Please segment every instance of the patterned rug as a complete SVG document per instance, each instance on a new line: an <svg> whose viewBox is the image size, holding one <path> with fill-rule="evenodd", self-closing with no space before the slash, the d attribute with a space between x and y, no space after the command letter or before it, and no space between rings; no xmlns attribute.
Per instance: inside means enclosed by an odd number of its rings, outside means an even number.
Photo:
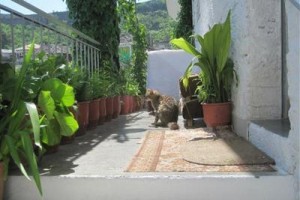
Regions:
<svg viewBox="0 0 300 200"><path fill-rule="evenodd" d="M140 147L136 154L133 158L125 171L128 172L253 172L274 171L274 169L269 165L264 164L260 165L225 165L221 166L211 165L204 165L192 163L184 160L181 151L182 147L189 141L195 141L204 139L208 139L212 140L216 137L216 133L220 137L237 137L230 131L220 129L216 131L206 128L198 128L200 129L172 131L156 130L149 131L146 134Z"/></svg>

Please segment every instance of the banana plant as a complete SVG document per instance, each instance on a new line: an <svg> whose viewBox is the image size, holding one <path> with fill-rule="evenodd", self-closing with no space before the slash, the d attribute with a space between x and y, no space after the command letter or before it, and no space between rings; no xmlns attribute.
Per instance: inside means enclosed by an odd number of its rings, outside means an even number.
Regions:
<svg viewBox="0 0 300 200"><path fill-rule="evenodd" d="M184 75L183 80L184 86L187 87L188 82L188 78L191 73L192 68L197 65L201 70L199 76L200 80L200 84L197 90L201 101L208 103L217 103L230 101L231 95L231 85L235 76L236 80L237 78L232 60L229 57L229 53L231 42L231 21L230 23L231 12L229 11L226 19L224 23L220 23L216 24L206 33L202 36L198 35L193 36L200 45L202 49L199 51L191 44L183 38L175 39L172 40L171 43L181 49L190 54L194 56L192 61L187 68Z"/></svg>

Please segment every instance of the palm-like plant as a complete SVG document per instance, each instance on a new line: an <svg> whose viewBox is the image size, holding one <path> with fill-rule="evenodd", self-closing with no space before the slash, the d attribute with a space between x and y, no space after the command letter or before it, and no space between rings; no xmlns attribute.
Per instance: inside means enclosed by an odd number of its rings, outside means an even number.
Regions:
<svg viewBox="0 0 300 200"><path fill-rule="evenodd" d="M232 60L229 57L229 51L231 43L231 29L230 20L231 12L229 11L225 22L216 24L206 33L203 37L199 35L194 36L199 43L201 47L201 51L199 51L191 44L182 38L172 40L171 43L195 57L191 63L187 68L183 78L183 82L186 88L188 83L188 78L191 73L193 66L199 66L201 70L199 74L200 80L200 84L197 90L201 101L208 103L217 103L230 101L231 95L231 85L236 74L234 68ZM194 62L195 59L198 61Z"/></svg>

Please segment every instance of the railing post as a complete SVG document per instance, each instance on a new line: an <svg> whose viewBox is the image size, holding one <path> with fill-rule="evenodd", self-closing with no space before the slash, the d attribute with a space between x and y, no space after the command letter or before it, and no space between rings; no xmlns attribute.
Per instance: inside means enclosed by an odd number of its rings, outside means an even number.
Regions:
<svg viewBox="0 0 300 200"><path fill-rule="evenodd" d="M22 25L22 55L24 59L26 53L25 48L25 33L24 26L26 25Z"/></svg>
<svg viewBox="0 0 300 200"><path fill-rule="evenodd" d="M20 58L23 52L23 58L26 53L27 49L26 45L34 41L34 49L32 57L34 58L37 52L35 47L37 43L40 44L40 49L50 54L58 54L60 50L61 55L67 53L66 58L69 62L71 59L74 65L79 65L83 71L85 67L89 76L94 72L100 68L101 51L96 47L100 45L100 43L92 38L73 28L55 18L32 5L24 1L12 0L14 2L36 13L39 19L30 17L10 8L0 4L1 11L5 11L10 14L9 18L11 23L8 23L8 27L10 27L11 33L12 65L16 67L16 60L17 52ZM1 48L0 55L3 59L3 54L2 49L4 45L4 41L0 33L0 46ZM3 19L0 19L0 31L3 32ZM16 39L16 33L19 32L23 35ZM22 44L22 48L16 52L16 47ZM14 26L16 22L22 26ZM15 20L17 18L22 20L22 22ZM66 46L62 46L62 43L68 47L64 48ZM64 41L65 37L67 41ZM27 36L29 32L29 37Z"/></svg>
<svg viewBox="0 0 300 200"><path fill-rule="evenodd" d="M2 44L2 30L1 17L0 18L0 62L2 62L2 47L3 49ZM0 11L0 17L1 15L1 9Z"/></svg>
<svg viewBox="0 0 300 200"><path fill-rule="evenodd" d="M40 51L43 51L44 50L43 39L43 28L44 27L40 26Z"/></svg>
<svg viewBox="0 0 300 200"><path fill-rule="evenodd" d="M11 43L12 47L12 65L15 69L15 48L14 44L15 46L14 41L14 31L13 18L13 14L10 15L11 23L11 35L12 45Z"/></svg>
<svg viewBox="0 0 300 200"><path fill-rule="evenodd" d="M33 46L33 54L32 55L34 59L35 57L35 35L34 28L32 28L32 40L30 41L34 41Z"/></svg>

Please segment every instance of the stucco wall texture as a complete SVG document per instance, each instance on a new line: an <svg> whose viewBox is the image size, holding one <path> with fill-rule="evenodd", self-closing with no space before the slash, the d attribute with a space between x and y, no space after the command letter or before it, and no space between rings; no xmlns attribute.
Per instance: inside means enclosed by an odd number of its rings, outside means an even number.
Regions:
<svg viewBox="0 0 300 200"><path fill-rule="evenodd" d="M299 128L299 118L300 100L299 89L300 47L300 11L299 9L300 5L296 6L291 0L257 0L253 1L245 0L226 0L222 1L206 0L193 0L193 13L194 29L197 34L203 35L213 24L224 20L229 9L232 11L232 49L231 53L239 79L239 83L237 88L233 87L233 101L234 105L233 116L233 123L235 131L243 137L248 138L248 125L251 120L258 119L280 119L283 113L282 108L282 104L287 104L282 99L282 88L286 87L282 80L283 67L287 68L287 72L288 104L290 105L288 115L291 125L290 133L283 146L285 152L289 152L287 156L288 162L286 168L289 169L289 173L294 174L294 182L297 199L299 199L299 137L300 133ZM287 38L282 41L282 35ZM283 23L285 28L281 27Z"/></svg>
<svg viewBox="0 0 300 200"><path fill-rule="evenodd" d="M224 21L228 11L232 10L232 49L231 53L239 79L239 84L237 88L233 87L233 92L234 110L233 112L235 128L242 136L247 137L247 128L249 120L258 119L277 119L281 117L281 11L281 3L277 0L258 0L254 1L238 0L215 1L209 0L194 0L194 25L196 33L203 35L213 24Z"/></svg>

